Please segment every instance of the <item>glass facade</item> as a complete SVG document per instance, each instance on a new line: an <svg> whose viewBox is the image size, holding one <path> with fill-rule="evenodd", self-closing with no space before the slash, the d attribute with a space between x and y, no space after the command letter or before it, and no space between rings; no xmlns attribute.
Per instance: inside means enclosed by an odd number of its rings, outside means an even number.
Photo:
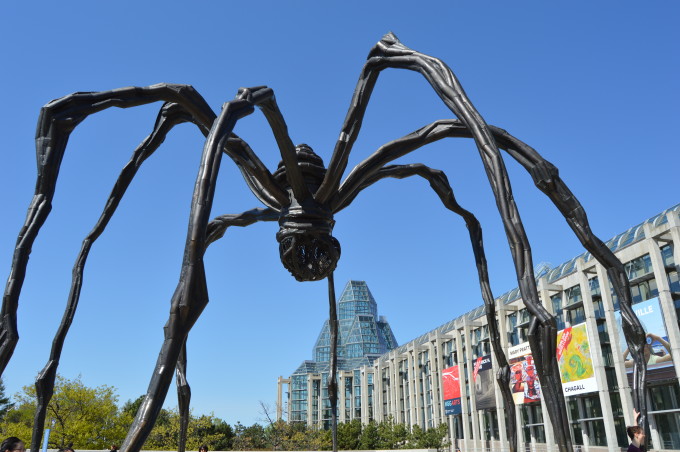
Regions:
<svg viewBox="0 0 680 452"><path fill-rule="evenodd" d="M338 322L338 355L339 419L349 421L356 418L361 419L364 408L369 419L373 419L373 374L356 370L362 366L370 366L375 359L398 346L396 339L387 320L378 314L377 304L365 282L352 280L347 283L337 302ZM290 422L303 422L325 428L330 426L331 416L330 403L328 398L327 383L330 367L330 334L329 321L325 320L313 349L313 360L303 362L291 377L290 406ZM312 389L311 394L307 389L309 384Z"/></svg>

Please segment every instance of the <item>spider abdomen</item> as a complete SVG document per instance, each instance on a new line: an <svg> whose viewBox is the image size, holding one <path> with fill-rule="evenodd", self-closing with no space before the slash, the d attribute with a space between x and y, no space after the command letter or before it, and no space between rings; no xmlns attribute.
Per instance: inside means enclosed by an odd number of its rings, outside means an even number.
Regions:
<svg viewBox="0 0 680 452"><path fill-rule="evenodd" d="M313 150L308 144L300 144L296 146L296 154L299 168L300 168L306 184L311 193L315 193L325 177L326 171L323 161ZM284 188L289 188L290 186L286 176L286 168L282 160L278 165L277 170L273 173L273 177L280 186Z"/></svg>

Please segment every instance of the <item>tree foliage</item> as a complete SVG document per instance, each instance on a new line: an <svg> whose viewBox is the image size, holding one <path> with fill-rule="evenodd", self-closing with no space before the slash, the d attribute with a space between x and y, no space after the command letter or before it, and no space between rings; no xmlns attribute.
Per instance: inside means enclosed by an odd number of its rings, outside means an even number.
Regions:
<svg viewBox="0 0 680 452"><path fill-rule="evenodd" d="M79 377L73 380L68 380L58 376L54 395L48 407L47 419L48 425L54 420L49 443L49 448L61 448L71 445L76 449L107 449L112 444L120 444L124 438L144 397L128 401L118 408L115 388L108 386L89 388L84 385ZM200 445L207 444L210 451L245 450L278 450L282 451L309 450L332 450L332 432L309 427L304 423L287 423L280 420L274 421L267 406L261 403L266 418L263 426L257 423L247 427L239 422L232 426L213 415L191 415L187 435L187 450L197 450ZM389 420L380 423L372 422L364 426L359 420L338 424L338 446L340 450L411 449L420 448L441 449L446 445L447 429L446 424L425 430L417 426L409 427ZM5 436L16 436L28 442L31 436L35 407L35 389L26 385L22 392L14 396L14 404L4 395L4 389L0 381L0 433ZM143 449L177 451L180 421L177 409L162 409ZM6 412L3 418L3 408Z"/></svg>
<svg viewBox="0 0 680 452"><path fill-rule="evenodd" d="M231 425L211 414L196 416L190 414L187 436L186 450L197 450L201 445L206 444L210 450L220 451L232 450L232 443L235 435ZM177 450L180 427L180 417L177 409L166 409L162 408L158 416L156 423L144 445L144 449L155 450ZM143 395L134 400L128 400L122 407L122 413L126 418L127 426L131 424L137 411L141 405L144 399Z"/></svg>
<svg viewBox="0 0 680 452"><path fill-rule="evenodd" d="M79 377L73 380L68 380L58 375L56 382L54 394L47 408L47 425L52 427L48 444L50 448L62 448L72 444L77 448L88 449L105 449L112 443L117 442L125 435L126 427L120 420L115 388L108 386L89 388L84 385ZM16 436L28 441L31 437L36 401L36 392L34 386L24 386L23 392L14 396L15 400L14 406L10 408L0 426L4 436Z"/></svg>
<svg viewBox="0 0 680 452"><path fill-rule="evenodd" d="M10 398L6 396L4 382L0 378L0 422L3 421L8 411L12 408L13 404L11 402Z"/></svg>

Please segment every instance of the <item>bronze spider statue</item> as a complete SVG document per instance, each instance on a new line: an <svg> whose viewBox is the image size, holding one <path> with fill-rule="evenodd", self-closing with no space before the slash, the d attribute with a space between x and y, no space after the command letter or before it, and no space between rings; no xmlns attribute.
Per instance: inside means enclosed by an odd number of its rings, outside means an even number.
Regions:
<svg viewBox="0 0 680 452"><path fill-rule="evenodd" d="M475 139L506 230L523 301L532 315L529 338L557 443L562 451L572 451L568 422L555 353L557 328L554 317L545 309L538 298L529 243L511 192L510 182L498 148L502 148L529 172L537 187L553 201L587 250L606 268L621 304L626 338L637 369L633 403L642 413L640 425L646 424L644 391L646 364L642 358L644 331L632 309L629 285L622 264L591 231L583 208L559 176L557 169L526 144L501 129L487 125L467 97L455 75L442 61L404 46L389 32L373 47L364 66L328 167L306 144L294 146L271 89L261 86L239 90L235 99L225 104L218 116L191 86L167 84L123 88L109 91L75 93L48 103L41 111L36 134L38 175L35 193L17 241L10 274L3 299L0 339L0 371L4 371L18 340L16 317L18 301L32 244L49 213L61 162L70 133L88 116L111 107L126 108L163 101L152 133L140 144L118 178L99 221L85 239L74 266L72 283L65 313L53 343L50 358L36 380L38 404L30 450L39 450L47 406L51 397L63 344L78 304L84 266L92 244L103 231L141 164L158 148L174 125L186 122L194 123L206 137L194 191L180 279L171 301L171 310L159 356L144 400L122 446L121 452L140 451L164 402L175 368L182 425L179 451L184 452L190 393L186 378L186 338L208 301L203 255L210 244L221 237L229 226L246 226L259 221L279 221L277 236L282 263L298 281L328 279L331 334L331 369L328 387L333 419L333 448L337 450L336 434L337 388L335 378L337 366L337 320L333 276L340 254L340 245L332 235L335 213L348 206L362 190L384 178L422 177L427 180L446 208L462 216L469 230L498 371L497 378L508 415L507 426L511 452L517 451L514 407L509 386L509 365L502 349L495 316L495 305L488 278L480 225L473 214L459 206L444 172L420 164L386 165L391 161L425 145L450 136ZM386 144L356 166L341 184L341 178L379 73L386 68L403 68L421 73L457 119L439 120ZM252 192L266 206L235 215L225 215L209 220L222 154L228 155L237 165ZM232 132L238 120L252 113L259 106L272 129L283 159L272 175L244 140Z"/></svg>

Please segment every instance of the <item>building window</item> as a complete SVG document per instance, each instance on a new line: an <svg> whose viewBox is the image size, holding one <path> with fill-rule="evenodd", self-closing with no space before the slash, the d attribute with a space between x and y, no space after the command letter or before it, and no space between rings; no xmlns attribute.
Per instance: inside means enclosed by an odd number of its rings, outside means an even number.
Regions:
<svg viewBox="0 0 680 452"><path fill-rule="evenodd" d="M290 422L307 422L307 401L308 397L307 384L307 375L294 375L291 379L291 411Z"/></svg>
<svg viewBox="0 0 680 452"><path fill-rule="evenodd" d="M524 440L527 443L533 442L538 443L546 443L543 417L540 403L531 403L520 405L520 413L522 421Z"/></svg>
<svg viewBox="0 0 680 452"><path fill-rule="evenodd" d="M499 435L498 422L497 411L494 409L487 409L483 411L483 416L482 435L483 439L487 441L494 440L499 440Z"/></svg>
<svg viewBox="0 0 680 452"><path fill-rule="evenodd" d="M388 403L389 399L390 389L390 381L388 372L388 368L384 368L381 373L382 385L383 419L383 421L387 421L389 417L390 412Z"/></svg>
<svg viewBox="0 0 680 452"><path fill-rule="evenodd" d="M450 340L442 343L443 353L443 368L447 368L453 366L455 363L455 340Z"/></svg>
<svg viewBox="0 0 680 452"><path fill-rule="evenodd" d="M629 439L626 432L626 426L622 407L620 393L612 391L609 393L614 419L614 424L617 437L617 443L619 447L626 447L629 443Z"/></svg>
<svg viewBox="0 0 680 452"><path fill-rule="evenodd" d="M624 265L627 276L630 281L630 285L632 298L632 305L652 298L658 295L658 290L656 282L654 278L650 255L646 254L629 262ZM618 298L615 293L612 285L612 295L614 303L614 309L619 311L620 307Z"/></svg>
<svg viewBox="0 0 680 452"><path fill-rule="evenodd" d="M517 327L517 312L508 314L507 318L508 336L508 341L510 345L514 346L520 344L519 333Z"/></svg>
<svg viewBox="0 0 680 452"><path fill-rule="evenodd" d="M585 322L585 314L584 307L582 306L566 311L565 322L565 326L567 323L571 326L580 324Z"/></svg>
<svg viewBox="0 0 680 452"><path fill-rule="evenodd" d="M663 449L680 449L680 388L677 381L673 381L672 383L650 386L649 392L651 403L650 413L654 418L661 443L654 448Z"/></svg>
<svg viewBox="0 0 680 452"><path fill-rule="evenodd" d="M660 250L662 257L664 265L668 267L674 267L675 265L673 254L674 252L674 244L670 243L661 247Z"/></svg>
<svg viewBox="0 0 680 452"><path fill-rule="evenodd" d="M558 330L561 330L565 328L564 317L564 311L562 305L562 298L560 293L555 295L551 296L552 303Z"/></svg>
<svg viewBox="0 0 680 452"><path fill-rule="evenodd" d="M361 381L361 372L355 369L354 374L353 382L354 386L353 393L354 391L354 410L353 419L361 419L362 400Z"/></svg>
<svg viewBox="0 0 680 452"><path fill-rule="evenodd" d="M652 298L658 296L658 290L657 285L655 279L651 279L646 281L643 281L637 284L631 284L632 303L635 304Z"/></svg>
<svg viewBox="0 0 680 452"><path fill-rule="evenodd" d="M579 408L578 399L574 398L568 398L567 400L568 416L570 420L570 425L573 433L574 445L583 445L583 438L582 433L581 424L579 420L581 416L579 412Z"/></svg>
<svg viewBox="0 0 680 452"><path fill-rule="evenodd" d="M528 329L531 319L531 315L528 310L528 309L524 308L519 310L517 314L517 327L516 325L518 343L521 343L527 341L527 337ZM517 345L516 343L512 345Z"/></svg>
<svg viewBox="0 0 680 452"><path fill-rule="evenodd" d="M344 417L347 422L351 420L352 408L351 410L352 396L352 377L345 377L344 380L345 404L345 415Z"/></svg>
<svg viewBox="0 0 680 452"><path fill-rule="evenodd" d="M369 421L374 420L373 411L373 394L374 388L373 377L373 373L367 373L367 385L368 397L367 401L368 405L368 415Z"/></svg>
<svg viewBox="0 0 680 452"><path fill-rule="evenodd" d="M595 395L596 396L584 397L582 399L584 416L585 416L584 422L588 437L589 445L596 446L607 446L607 441L599 396Z"/></svg>
<svg viewBox="0 0 680 452"><path fill-rule="evenodd" d="M607 446L607 438L605 433L604 422L599 396L576 397L568 398L568 412L570 420L570 424L574 433L575 444L580 445L584 445L584 436L586 436L590 446Z"/></svg>
<svg viewBox="0 0 680 452"><path fill-rule="evenodd" d="M629 280L633 280L647 275L653 272L650 255L646 254L638 258L634 259L629 262L625 264L625 270Z"/></svg>
<svg viewBox="0 0 680 452"><path fill-rule="evenodd" d="M580 285L577 285L569 288L564 291L566 300L566 307L581 303L583 302L582 294L581 290Z"/></svg>
<svg viewBox="0 0 680 452"><path fill-rule="evenodd" d="M580 285L576 285L564 290L564 323L563 327L576 325L585 322L585 313L583 305L583 300Z"/></svg>

